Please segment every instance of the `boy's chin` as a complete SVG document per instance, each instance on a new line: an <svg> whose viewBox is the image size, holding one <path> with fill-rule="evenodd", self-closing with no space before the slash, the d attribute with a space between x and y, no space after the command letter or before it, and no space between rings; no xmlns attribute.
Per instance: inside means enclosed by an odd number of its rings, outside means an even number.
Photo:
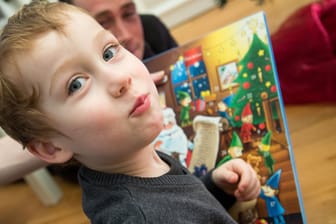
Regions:
<svg viewBox="0 0 336 224"><path fill-rule="evenodd" d="M162 122L161 121L160 125L158 125L157 129L155 130L157 130L154 136L153 135L153 140L160 134L163 129L164 131L164 127Z"/></svg>
<svg viewBox="0 0 336 224"><path fill-rule="evenodd" d="M158 137L162 130L164 130L162 121L157 127L156 129L155 127L155 132L153 128L152 131L153 129L153 134L150 139L150 142L152 142Z"/></svg>

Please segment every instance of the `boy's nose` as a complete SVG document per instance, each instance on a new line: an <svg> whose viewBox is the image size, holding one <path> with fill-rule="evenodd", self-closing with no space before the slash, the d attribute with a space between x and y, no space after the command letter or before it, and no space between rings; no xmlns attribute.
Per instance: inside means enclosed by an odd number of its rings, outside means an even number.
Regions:
<svg viewBox="0 0 336 224"><path fill-rule="evenodd" d="M129 75L113 75L111 76L115 76L109 80L108 90L111 95L116 98L121 96L126 93L129 89L132 83L132 77Z"/></svg>

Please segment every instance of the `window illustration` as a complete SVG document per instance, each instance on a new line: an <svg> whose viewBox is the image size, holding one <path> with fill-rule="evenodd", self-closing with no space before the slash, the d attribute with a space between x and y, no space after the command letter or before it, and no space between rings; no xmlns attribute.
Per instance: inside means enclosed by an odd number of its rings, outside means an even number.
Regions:
<svg viewBox="0 0 336 224"><path fill-rule="evenodd" d="M205 64L203 60L201 47L197 47L186 50L183 54L171 68L171 77L175 95L176 96L178 91L188 92L193 99L197 99L201 98L201 92L209 90L210 88Z"/></svg>
<svg viewBox="0 0 336 224"><path fill-rule="evenodd" d="M238 70L237 66L235 62L231 62L219 66L217 67L217 71L220 83L221 89L224 90L234 85L234 80L237 78L238 74Z"/></svg>

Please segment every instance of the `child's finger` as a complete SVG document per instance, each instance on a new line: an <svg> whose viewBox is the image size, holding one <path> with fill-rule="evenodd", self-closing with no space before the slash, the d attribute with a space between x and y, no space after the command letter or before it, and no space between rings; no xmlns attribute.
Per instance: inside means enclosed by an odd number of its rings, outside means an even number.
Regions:
<svg viewBox="0 0 336 224"><path fill-rule="evenodd" d="M249 165L245 165L242 169L243 169L240 176L240 180L238 185L238 189L236 189L240 191L241 192L245 192L243 191L249 190L257 186L258 180L256 175L254 171Z"/></svg>
<svg viewBox="0 0 336 224"><path fill-rule="evenodd" d="M244 200L249 200L258 197L260 192L260 183L254 171L252 170L250 174L246 176L248 178L246 178L239 183L237 191L237 195L241 195L239 196ZM243 182L244 181L246 182Z"/></svg>
<svg viewBox="0 0 336 224"><path fill-rule="evenodd" d="M238 185L238 189L241 191L243 191L247 189L251 184L251 183L256 177L256 175L253 169L252 170L248 164L243 164L245 165L241 166L239 172L240 176L240 180Z"/></svg>
<svg viewBox="0 0 336 224"><path fill-rule="evenodd" d="M238 184L239 180L239 175L236 173L229 170L225 171L227 172L223 172L223 180L222 178L223 182L225 182L231 184Z"/></svg>
<svg viewBox="0 0 336 224"><path fill-rule="evenodd" d="M254 199L258 197L260 193L260 186L259 181L254 181L256 182L251 183L250 187L243 192L242 192L238 190L235 193L237 197L238 200L244 200L242 201L250 200Z"/></svg>

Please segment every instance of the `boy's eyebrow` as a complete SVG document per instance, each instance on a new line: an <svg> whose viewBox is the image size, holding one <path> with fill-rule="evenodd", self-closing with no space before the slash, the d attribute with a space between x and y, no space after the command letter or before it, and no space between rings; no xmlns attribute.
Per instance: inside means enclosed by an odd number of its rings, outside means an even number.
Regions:
<svg viewBox="0 0 336 224"><path fill-rule="evenodd" d="M58 66L51 76L51 79L49 91L49 96L53 92L54 84L58 77L62 76L62 72L61 71L70 66L73 62L73 57L71 57L64 59L64 60L60 66ZM98 44L101 43L104 38L107 34L111 35L110 32L104 29L101 29L95 34L92 40L93 40L94 45L97 45L94 47L100 48L98 47L102 47Z"/></svg>
<svg viewBox="0 0 336 224"><path fill-rule="evenodd" d="M70 65L72 60L71 58L69 59L64 60L64 61L61 66L57 67L56 71L51 75L51 79L50 83L49 94L51 97L54 88L54 84L56 80L60 77L62 73L61 72L63 69L69 66L69 63Z"/></svg>

